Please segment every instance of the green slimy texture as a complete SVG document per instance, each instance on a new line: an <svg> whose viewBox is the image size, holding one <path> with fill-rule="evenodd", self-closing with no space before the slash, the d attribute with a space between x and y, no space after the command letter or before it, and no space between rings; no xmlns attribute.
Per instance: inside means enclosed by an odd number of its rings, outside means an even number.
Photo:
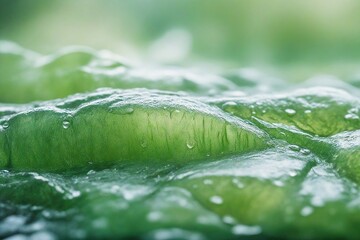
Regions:
<svg viewBox="0 0 360 240"><path fill-rule="evenodd" d="M43 56L23 49L16 45L2 42L0 46L0 101L5 102L0 104L0 238L30 236L36 239L36 234L47 234L55 238L64 239L114 238L121 239L240 239L244 238L265 239L356 239L360 234L358 226L360 222L360 164L360 130L359 97L341 90L326 87L308 88L277 94L282 82L268 82L275 94L258 94L259 87L263 86L267 79L247 79L245 70L221 77L177 69L149 69L133 67L118 57L83 47L67 48L51 55ZM136 89L124 90L98 87L128 88L141 87L161 90Z"/></svg>
<svg viewBox="0 0 360 240"><path fill-rule="evenodd" d="M0 168L4 168L7 167L8 163L8 147L6 143L6 138L5 134L1 133L2 132L4 131L1 126L0 131Z"/></svg>
<svg viewBox="0 0 360 240"><path fill-rule="evenodd" d="M243 99L218 103L224 110L242 118L250 120L255 117L269 123L277 123L291 126L311 134L326 137L341 132L355 130L360 128L360 117L359 106L360 102L358 98L352 96L346 92L329 88L311 88L294 92L289 95L277 97L265 97L243 98Z"/></svg>
<svg viewBox="0 0 360 240"><path fill-rule="evenodd" d="M221 216L231 216L246 225L255 225L264 222L273 216L273 211L283 204L286 192L280 187L274 186L274 183L263 181L256 179L244 179L239 183L244 184L243 190L236 187L235 178L223 176L217 177L208 177L200 178L179 183L179 185L187 189L191 189L195 199L196 199L203 205ZM214 183L214 185L204 185L204 181L210 181ZM200 190L196 189L197 187L202 189ZM219 200L219 203L213 203Z"/></svg>
<svg viewBox="0 0 360 240"><path fill-rule="evenodd" d="M219 76L209 74L197 73L176 68L164 70L149 69L131 66L127 61L120 57L105 51L97 51L84 47L68 47L63 49L52 55L43 56L26 50L15 44L0 41L0 102L23 103L34 101L47 100L58 98L62 98L73 94L91 91L101 87L107 87L127 89L140 87L144 88L177 91L187 91L197 93L204 93L215 89L219 91L232 89L237 86L231 82Z"/></svg>
<svg viewBox="0 0 360 240"><path fill-rule="evenodd" d="M360 166L359 162L360 156L360 148L359 144L360 138L360 132L358 129L357 131L347 132L341 133L334 136L329 141L335 146L336 150L332 162L337 170L342 174L357 183L360 183Z"/></svg>
<svg viewBox="0 0 360 240"><path fill-rule="evenodd" d="M89 102L85 101L77 107L72 108L61 105L61 109L48 103L46 108L40 107L10 115L6 121L8 127L1 134L6 136L9 149L9 165L12 169L25 170L64 170L94 164L98 165L111 164L119 161L162 162L174 162L183 163L228 154L241 153L263 148L267 146L266 135L254 127L239 120L225 115L216 109L197 102L183 100L178 97L144 92L142 96L128 92L120 92L104 98L100 97ZM82 101L68 104L78 104Z"/></svg>

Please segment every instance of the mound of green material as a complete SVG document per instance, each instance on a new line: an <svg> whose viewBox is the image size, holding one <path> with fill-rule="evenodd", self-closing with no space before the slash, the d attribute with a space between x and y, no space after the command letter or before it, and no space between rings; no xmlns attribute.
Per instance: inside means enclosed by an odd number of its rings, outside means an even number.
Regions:
<svg viewBox="0 0 360 240"><path fill-rule="evenodd" d="M326 87L312 87L289 90L294 87L286 86L278 91L279 84L271 82L273 94L257 93L262 81L209 74L203 75L191 70L148 69L131 66L118 57L85 48L68 48L52 55L43 56L30 52L10 43L0 43L0 121L0 238L14 237L74 239L237 239L241 238L262 239L355 239L359 236L360 212L360 128L359 97L342 90Z"/></svg>

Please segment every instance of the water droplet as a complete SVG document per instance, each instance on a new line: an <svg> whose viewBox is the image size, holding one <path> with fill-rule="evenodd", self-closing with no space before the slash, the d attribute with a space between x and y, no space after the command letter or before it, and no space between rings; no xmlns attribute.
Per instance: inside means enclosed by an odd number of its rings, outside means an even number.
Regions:
<svg viewBox="0 0 360 240"><path fill-rule="evenodd" d="M305 114L309 114L313 111L309 110L305 110L304 112Z"/></svg>
<svg viewBox="0 0 360 240"><path fill-rule="evenodd" d="M307 207L302 208L300 213L301 213L302 216L308 216L313 213L313 208L309 206L305 206Z"/></svg>
<svg viewBox="0 0 360 240"><path fill-rule="evenodd" d="M266 113L266 110L262 110L262 113Z"/></svg>
<svg viewBox="0 0 360 240"><path fill-rule="evenodd" d="M225 103L222 105L222 108L227 109L225 108L237 106L237 103L232 101L229 101Z"/></svg>
<svg viewBox="0 0 360 240"><path fill-rule="evenodd" d="M87 173L87 175L91 175L96 173L97 172L93 170L89 170Z"/></svg>
<svg viewBox="0 0 360 240"><path fill-rule="evenodd" d="M350 113L346 114L344 118L348 120L355 120L359 119L359 116L353 113Z"/></svg>
<svg viewBox="0 0 360 240"><path fill-rule="evenodd" d="M300 151L300 147L296 145L290 145L289 148L290 150L298 152Z"/></svg>
<svg viewBox="0 0 360 240"><path fill-rule="evenodd" d="M290 116L292 116L296 114L296 111L293 109L286 109L285 112Z"/></svg>
<svg viewBox="0 0 360 240"><path fill-rule="evenodd" d="M189 149L193 149L195 147L196 143L194 140L188 140L186 144L187 148Z"/></svg>
<svg viewBox="0 0 360 240"><path fill-rule="evenodd" d="M130 114L134 112L134 109L130 107L128 107L124 109L124 113L126 114Z"/></svg>
<svg viewBox="0 0 360 240"><path fill-rule="evenodd" d="M225 215L222 220L223 220L224 223L233 225L234 223L235 225L236 221L233 217L226 215Z"/></svg>
<svg viewBox="0 0 360 240"><path fill-rule="evenodd" d="M159 212L150 212L147 216L147 220L151 222L158 221L162 218L162 214Z"/></svg>
<svg viewBox="0 0 360 240"><path fill-rule="evenodd" d="M284 183L283 182L279 180L275 180L274 182L273 180L273 184L279 187L285 186L284 185Z"/></svg>
<svg viewBox="0 0 360 240"><path fill-rule="evenodd" d="M223 203L223 199L219 196L215 196L217 195L213 196L210 198L210 201L215 204L219 205Z"/></svg>
<svg viewBox="0 0 360 240"><path fill-rule="evenodd" d="M234 185L236 185L236 187L240 188L240 189L245 187L245 186L239 179L235 178L233 180L232 178L232 183L233 181Z"/></svg>
<svg viewBox="0 0 360 240"><path fill-rule="evenodd" d="M243 225L237 224L239 225L235 225L232 229L232 233L236 235L256 235L261 233L261 228L258 226L251 226Z"/></svg>
<svg viewBox="0 0 360 240"><path fill-rule="evenodd" d="M68 120L64 120L62 124L62 125L64 129L68 129L70 126L70 122Z"/></svg>
<svg viewBox="0 0 360 240"><path fill-rule="evenodd" d="M4 121L2 125L3 129L7 129L9 127L9 123L10 122L6 121L5 122Z"/></svg>
<svg viewBox="0 0 360 240"><path fill-rule="evenodd" d="M294 177L298 174L294 171L289 171L289 176Z"/></svg>
<svg viewBox="0 0 360 240"><path fill-rule="evenodd" d="M252 111L252 115L256 115L256 112L254 111Z"/></svg>
<svg viewBox="0 0 360 240"><path fill-rule="evenodd" d="M214 182L210 179L206 179L202 182L206 185L212 185L213 183Z"/></svg>
<svg viewBox="0 0 360 240"><path fill-rule="evenodd" d="M311 153L309 149L301 149L300 152L301 153L304 155L309 155Z"/></svg>
<svg viewBox="0 0 360 240"><path fill-rule="evenodd" d="M135 110L131 107L127 107L121 106L122 107L116 106L111 106L109 110L109 112L116 114L124 115L128 114L132 114L134 111Z"/></svg>

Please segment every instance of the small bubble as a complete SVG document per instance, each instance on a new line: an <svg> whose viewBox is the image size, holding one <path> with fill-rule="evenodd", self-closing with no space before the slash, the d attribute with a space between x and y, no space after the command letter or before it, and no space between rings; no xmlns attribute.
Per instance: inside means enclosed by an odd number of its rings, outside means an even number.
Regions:
<svg viewBox="0 0 360 240"><path fill-rule="evenodd" d="M296 114L296 111L293 109L286 109L285 112L290 116L292 116Z"/></svg>
<svg viewBox="0 0 360 240"><path fill-rule="evenodd" d="M221 106L224 108L230 107L237 106L237 103L236 103L232 101L229 101L225 103Z"/></svg>
<svg viewBox="0 0 360 240"><path fill-rule="evenodd" d="M68 129L70 126L70 122L68 120L64 120L62 124L62 125L64 129Z"/></svg>
<svg viewBox="0 0 360 240"><path fill-rule="evenodd" d="M266 113L266 110L262 110L262 113Z"/></svg>
<svg viewBox="0 0 360 240"><path fill-rule="evenodd" d="M290 150L298 152L300 151L300 147L296 145L290 145L289 148Z"/></svg>
<svg viewBox="0 0 360 240"><path fill-rule="evenodd" d="M223 199L219 196L215 196L217 195L213 196L210 198L210 201L215 204L219 205L223 203Z"/></svg>
<svg viewBox="0 0 360 240"><path fill-rule="evenodd" d="M304 112L305 114L309 114L313 111L309 110L305 110Z"/></svg>
<svg viewBox="0 0 360 240"><path fill-rule="evenodd" d="M252 111L252 115L256 115L256 112L254 111Z"/></svg>
<svg viewBox="0 0 360 240"><path fill-rule="evenodd" d="M235 178L233 179L232 180L232 181L236 186L237 187L241 189L242 188L244 188L244 184L242 182L241 183L239 179Z"/></svg>
<svg viewBox="0 0 360 240"><path fill-rule="evenodd" d="M302 208L300 213L301 213L302 216L308 216L313 213L313 208L308 206L307 206L303 208Z"/></svg>
<svg viewBox="0 0 360 240"><path fill-rule="evenodd" d="M233 217L226 215L222 218L222 219L224 223L233 225L234 223L235 225L236 221Z"/></svg>
<svg viewBox="0 0 360 240"><path fill-rule="evenodd" d="M188 140L186 144L187 148L189 149L193 149L195 147L196 143L195 141L189 140Z"/></svg>
<svg viewBox="0 0 360 240"><path fill-rule="evenodd" d="M130 114L134 112L134 109L130 107L126 108L124 110L125 115L126 114Z"/></svg>
<svg viewBox="0 0 360 240"><path fill-rule="evenodd" d="M89 170L87 173L87 175L91 175L96 173L97 172L93 170Z"/></svg>
<svg viewBox="0 0 360 240"><path fill-rule="evenodd" d="M116 114L124 115L128 114L132 114L134 111L135 110L131 107L123 107L113 106L115 107L110 107L109 112Z"/></svg>
<svg viewBox="0 0 360 240"><path fill-rule="evenodd" d="M289 171L289 176L294 177L298 174L294 171Z"/></svg>
<svg viewBox="0 0 360 240"><path fill-rule="evenodd" d="M243 225L237 224L239 225L235 225L232 229L232 233L236 235L256 235L261 233L261 228L258 226L251 226Z"/></svg>
<svg viewBox="0 0 360 240"><path fill-rule="evenodd" d="M6 121L2 124L3 129L7 129L9 127L9 123L10 122Z"/></svg>
<svg viewBox="0 0 360 240"><path fill-rule="evenodd" d="M346 114L344 118L348 120L355 120L359 119L359 116L353 113L348 113L350 114Z"/></svg>
<svg viewBox="0 0 360 240"><path fill-rule="evenodd" d="M301 149L300 152L301 153L304 155L309 155L311 153L309 149Z"/></svg>
<svg viewBox="0 0 360 240"><path fill-rule="evenodd" d="M279 180L275 180L274 182L273 180L273 184L279 187L285 186L284 185L284 183L283 182Z"/></svg>

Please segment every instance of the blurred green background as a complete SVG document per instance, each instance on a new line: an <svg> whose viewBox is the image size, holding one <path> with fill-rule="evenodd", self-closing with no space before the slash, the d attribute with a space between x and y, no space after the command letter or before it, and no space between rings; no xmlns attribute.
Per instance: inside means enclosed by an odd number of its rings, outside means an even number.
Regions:
<svg viewBox="0 0 360 240"><path fill-rule="evenodd" d="M209 1L203 0L127 0L120 1L112 0L51 0L0 0L0 39L14 41L27 48L44 53L50 53L63 46L76 44L85 45L100 49L108 49L137 61L145 62L182 65L197 62L221 63L227 66L237 67L248 66L279 66L289 72L296 68L296 74L302 70L329 73L353 73L357 71L360 58L360 0L317 0L295 1L275 0L271 1L261 0L238 1L234 0Z"/></svg>

